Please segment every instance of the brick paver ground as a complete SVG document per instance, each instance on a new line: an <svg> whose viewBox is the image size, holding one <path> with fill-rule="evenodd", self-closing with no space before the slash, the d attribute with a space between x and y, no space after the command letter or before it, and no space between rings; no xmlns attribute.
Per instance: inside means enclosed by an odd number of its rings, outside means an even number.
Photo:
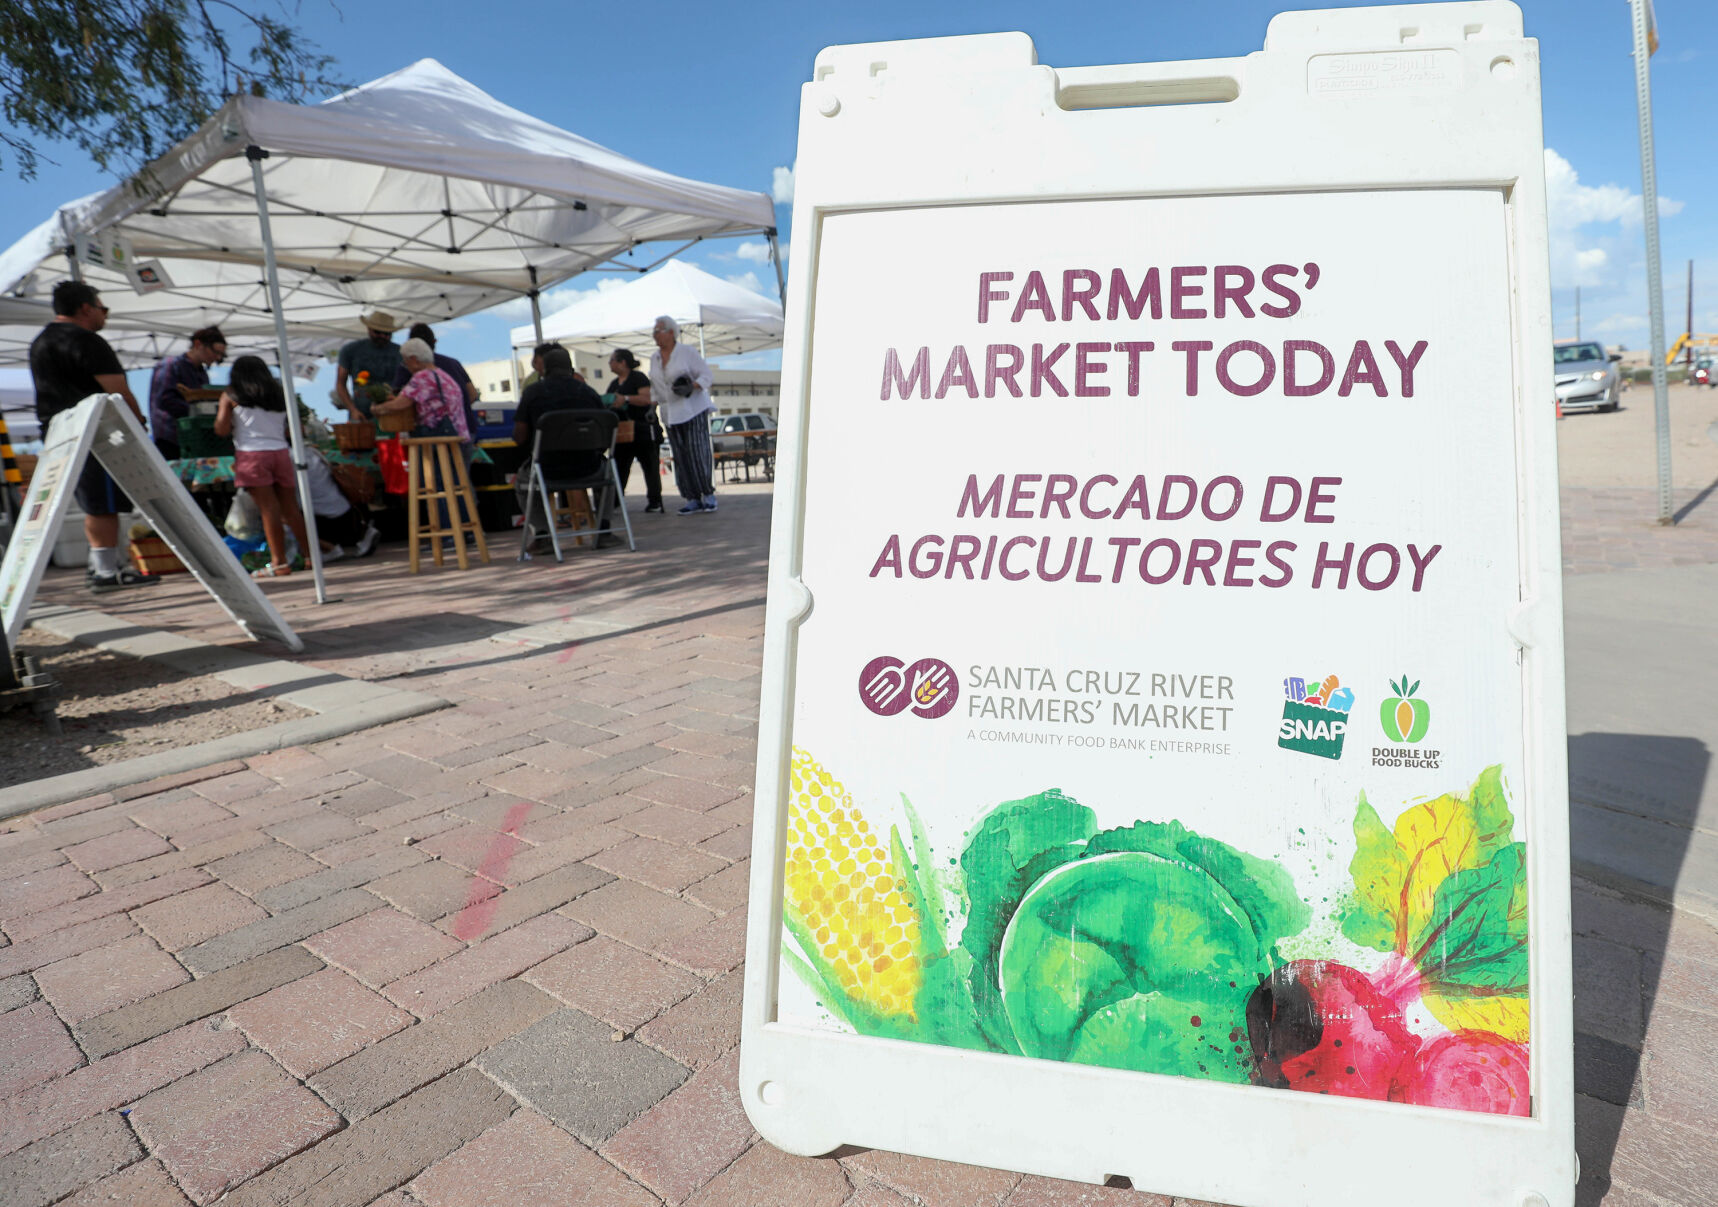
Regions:
<svg viewBox="0 0 1718 1207"><path fill-rule="evenodd" d="M797 1159L758 1141L741 1110L736 1075L769 491L727 490L717 517L638 516L642 549L514 565L503 541L493 566L408 575L397 552L331 569L332 605L315 608L304 578L270 586L315 666L442 695L453 707L417 719L44 810L0 826L0 1204L313 1204L323 1207L650 1205L840 1207L1170 1207L1172 1199L877 1152ZM1710 1203L1717 1183L1718 933L1700 921L1578 884L1575 900L1582 1203L1632 1207ZM1718 542L1693 532L1680 541L1641 522L1641 499L1599 490L1566 497L1572 573L1718 558ZM177 583L101 604L133 622L235 644L241 639L192 585ZM88 606L70 575L51 578L45 599Z"/></svg>

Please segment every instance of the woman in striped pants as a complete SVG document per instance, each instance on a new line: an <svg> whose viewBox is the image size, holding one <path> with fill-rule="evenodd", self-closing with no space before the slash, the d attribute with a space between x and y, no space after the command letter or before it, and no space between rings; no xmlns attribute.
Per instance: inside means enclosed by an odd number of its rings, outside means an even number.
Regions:
<svg viewBox="0 0 1718 1207"><path fill-rule="evenodd" d="M652 335L658 351L652 354L649 372L650 400L659 407L671 444L676 485L685 501L678 514L714 513L717 509L713 473L713 458L708 415L715 408L708 391L713 377L709 365L699 353L679 340L679 327L676 320L667 315L657 317Z"/></svg>

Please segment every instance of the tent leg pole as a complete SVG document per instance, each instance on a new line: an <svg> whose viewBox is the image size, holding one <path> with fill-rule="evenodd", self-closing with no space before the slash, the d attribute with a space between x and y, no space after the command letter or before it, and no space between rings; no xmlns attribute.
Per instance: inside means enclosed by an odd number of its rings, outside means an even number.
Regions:
<svg viewBox="0 0 1718 1207"><path fill-rule="evenodd" d="M777 277L779 298L785 307L785 278L781 261L777 235L772 229L767 236L771 259Z"/></svg>
<svg viewBox="0 0 1718 1207"><path fill-rule="evenodd" d="M536 268L533 264L529 269L532 287L528 294L531 306L536 343L539 346L544 343L541 308L539 298L539 290L537 284L538 276Z"/></svg>
<svg viewBox="0 0 1718 1207"><path fill-rule="evenodd" d="M298 409L288 334L279 284L277 265L272 237L262 163L268 152L252 144L245 153L251 167L266 269L266 282L277 342L279 363L298 489L298 503L304 519L309 548L302 551L312 568L316 603L327 604L327 598L315 516L311 503L304 437Z"/></svg>
<svg viewBox="0 0 1718 1207"><path fill-rule="evenodd" d="M69 222L63 212L60 216L61 227L67 241L66 256L68 263L68 269L72 279L77 282L82 283L84 279L81 264L77 255L76 240Z"/></svg>

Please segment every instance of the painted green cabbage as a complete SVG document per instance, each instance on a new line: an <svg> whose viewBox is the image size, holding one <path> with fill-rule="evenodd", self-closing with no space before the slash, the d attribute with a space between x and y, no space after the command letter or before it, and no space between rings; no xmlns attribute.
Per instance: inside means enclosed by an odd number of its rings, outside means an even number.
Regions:
<svg viewBox="0 0 1718 1207"><path fill-rule="evenodd" d="M1248 996L1277 964L1276 943L1306 926L1310 915L1283 869L1173 823L1145 823L1099 832L1092 811L1053 790L996 807L971 835L960 862L970 908L961 941L942 959L927 964L918 1017L926 1022L959 1016L969 996L975 1029L938 1039L970 1047L1142 1071L1246 1082L1252 1069L1244 1016Z"/></svg>

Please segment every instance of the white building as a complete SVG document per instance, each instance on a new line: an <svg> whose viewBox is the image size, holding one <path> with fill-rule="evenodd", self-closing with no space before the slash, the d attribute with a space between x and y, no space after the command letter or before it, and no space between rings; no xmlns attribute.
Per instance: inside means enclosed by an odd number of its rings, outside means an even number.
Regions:
<svg viewBox="0 0 1718 1207"><path fill-rule="evenodd" d="M718 368L714 370L714 377L711 393L719 415L753 412L762 413L774 424L778 412L780 399L780 370L739 369L731 370Z"/></svg>
<svg viewBox="0 0 1718 1207"><path fill-rule="evenodd" d="M774 421L779 407L780 370L732 369L716 368L711 393L719 415L758 412ZM522 381L532 373L528 363L516 363L506 358L466 364L466 370L478 388L482 403L496 405L517 403ZM599 393L605 393L611 378L606 361L601 356L583 352L574 352L575 367Z"/></svg>

